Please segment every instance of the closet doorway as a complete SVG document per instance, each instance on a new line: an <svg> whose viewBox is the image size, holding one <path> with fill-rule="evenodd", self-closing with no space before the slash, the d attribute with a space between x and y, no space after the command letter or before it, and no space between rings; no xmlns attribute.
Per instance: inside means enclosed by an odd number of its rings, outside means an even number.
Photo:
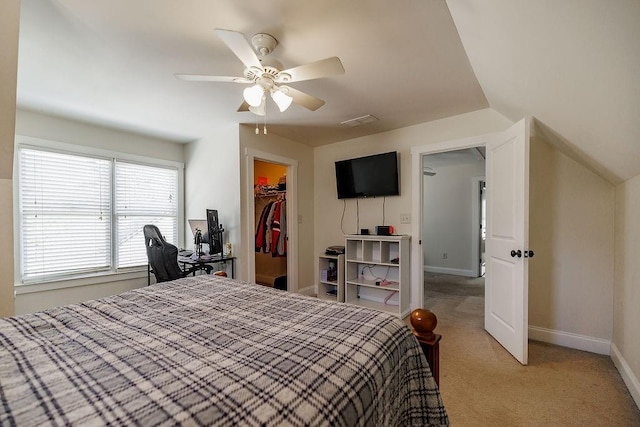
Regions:
<svg viewBox="0 0 640 427"><path fill-rule="evenodd" d="M283 290L287 290L287 228L288 219L286 214L287 192L287 166L256 159L254 159L254 205L255 253L254 259L255 265L255 282L261 285Z"/></svg>
<svg viewBox="0 0 640 427"><path fill-rule="evenodd" d="M297 259L298 249L297 238L298 232L297 183L298 160L260 151L246 147L245 207L244 212L245 218L244 235L247 275L247 280L253 282L294 292L298 289L298 280ZM268 242L256 238L259 233L264 234L265 230L259 230L261 215L268 204L277 202L280 206L280 223L284 218L284 224L279 223L277 234L279 245L272 246L273 239ZM274 237L272 229L269 239ZM274 210L271 220L273 223Z"/></svg>

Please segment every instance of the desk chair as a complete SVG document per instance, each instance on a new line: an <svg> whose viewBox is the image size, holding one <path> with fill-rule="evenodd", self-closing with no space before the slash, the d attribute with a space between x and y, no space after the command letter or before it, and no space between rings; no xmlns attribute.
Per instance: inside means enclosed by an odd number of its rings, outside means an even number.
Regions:
<svg viewBox="0 0 640 427"><path fill-rule="evenodd" d="M182 270L178 263L178 251L177 247L167 242L162 235L159 229L154 225L148 224L143 227L148 263L155 277L157 283L173 280L184 277L195 272L197 270L204 268L195 266L187 270ZM211 265L204 267L208 275L212 269Z"/></svg>

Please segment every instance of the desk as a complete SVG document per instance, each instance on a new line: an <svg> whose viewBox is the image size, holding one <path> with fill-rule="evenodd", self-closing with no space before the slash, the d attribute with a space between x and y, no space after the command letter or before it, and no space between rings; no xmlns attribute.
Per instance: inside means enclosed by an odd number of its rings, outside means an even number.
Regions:
<svg viewBox="0 0 640 427"><path fill-rule="evenodd" d="M202 267L206 265L226 264L226 262L231 261L231 278L235 278L235 257L221 256L206 257L202 257L198 259L194 259L191 257L178 256L178 261L181 265L184 270L186 266L198 266ZM195 276L195 270L193 274Z"/></svg>
<svg viewBox="0 0 640 427"><path fill-rule="evenodd" d="M221 256L207 257L203 257L199 259L194 259L190 257L182 256L178 256L178 263L182 264L182 269L185 270L186 266L195 267L193 266L199 267L194 270L193 275L195 275L195 270L205 270L204 265L211 265L213 266L220 263L226 264L226 262L231 262L231 278L235 278L235 257ZM148 263L148 285L150 285L150 278L152 271L151 267Z"/></svg>

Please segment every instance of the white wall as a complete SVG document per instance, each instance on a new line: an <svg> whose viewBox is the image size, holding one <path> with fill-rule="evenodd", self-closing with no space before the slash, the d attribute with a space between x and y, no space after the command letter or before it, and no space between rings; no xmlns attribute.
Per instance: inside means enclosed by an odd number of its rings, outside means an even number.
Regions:
<svg viewBox="0 0 640 427"><path fill-rule="evenodd" d="M0 317L14 315L14 293L13 220L13 167L14 139L16 87L17 71L20 0L6 0L0 6L0 115L0 251L3 255L3 261L0 265Z"/></svg>
<svg viewBox="0 0 640 427"><path fill-rule="evenodd" d="M70 144L178 162L184 162L183 145L172 142L60 118L24 110L18 110L16 116L15 134ZM51 307L69 304L102 297L147 285L147 270L132 273L59 281L51 283L21 286L16 286L15 313L20 314L32 312Z"/></svg>
<svg viewBox="0 0 640 427"><path fill-rule="evenodd" d="M245 150L247 148L298 161L297 176L297 186L298 218L288 218L287 224L293 224L297 219L298 249L297 257L298 263L298 272L295 289L289 288L290 291L297 291L312 287L314 283L314 267L317 263L313 247L315 218L314 213L314 150L309 146L272 134L263 135L263 134L256 135L253 126L240 126L240 160L242 201L245 197L247 168ZM253 225L243 222L243 236L250 235L253 236ZM242 254L245 259L249 256L254 256L254 247L248 247L244 245ZM245 262L242 267L243 278L248 276L248 268ZM242 203L242 219L247 218L245 203ZM243 242L247 240L243 237Z"/></svg>
<svg viewBox="0 0 640 427"><path fill-rule="evenodd" d="M114 129L47 115L27 110L18 109L16 117L16 134L60 142L154 158L179 162L184 162L183 144Z"/></svg>
<svg viewBox="0 0 640 427"><path fill-rule="evenodd" d="M617 186L616 190L615 265L614 308L613 358L636 402L640 407L640 342L639 338L640 324L640 221L640 176L637 176Z"/></svg>
<svg viewBox="0 0 640 427"><path fill-rule="evenodd" d="M530 334L532 338L597 352L608 354L613 327L614 229L614 189L613 185L540 139L534 137L531 141L530 170L530 248L535 251L535 257L529 261L529 314Z"/></svg>
<svg viewBox="0 0 640 427"><path fill-rule="evenodd" d="M193 236L188 223L189 219L206 219L206 209L214 209L218 210L219 221L225 230L224 235L224 242L231 242L233 255L238 256L241 242L241 220L239 136L237 124L231 124L225 127L213 130L211 134L205 138L185 145L185 238L184 247L192 249L193 245ZM236 272L236 278L240 277L238 265L242 262L237 259ZM222 268L219 264L215 268Z"/></svg>
<svg viewBox="0 0 640 427"><path fill-rule="evenodd" d="M385 204L385 225L394 225L396 234L411 234L411 224L400 224L400 214L411 213L411 147L485 134L506 129L512 123L492 109L478 111L396 130L315 148L315 192L314 196L316 221L315 226L315 255L321 253L330 245L344 245L344 234L358 233L358 228L373 228L382 223L382 198L364 199L357 202L359 206L359 226L357 226L356 209L356 200L337 200L336 191L334 161L395 150L400 153L400 196L387 197ZM341 220L343 212L345 206L343 225L341 230ZM412 266L412 268L422 268L422 266Z"/></svg>
<svg viewBox="0 0 640 427"><path fill-rule="evenodd" d="M479 225L474 223L472 218L473 204L479 205L479 200L473 200L473 178L484 176L485 172L485 161L473 161L471 162L435 167L436 175L423 177L423 239L424 265L425 271L449 274L472 276L474 271L473 246L473 233L480 234ZM443 259L443 253L447 253L447 258Z"/></svg>
<svg viewBox="0 0 640 427"><path fill-rule="evenodd" d="M612 338L613 316L614 188L610 183L539 139L531 142L530 215L530 246L537 253L529 264L529 324L532 338L597 352L607 353ZM315 244L316 254L322 252L327 246L342 243L341 219L344 203L336 198L334 162L336 160L388 151L391 146L401 153L401 196L387 198L385 211L388 224L396 226L397 233L410 234L410 224L400 224L400 214L411 212L410 147L483 134L506 129L511 123L491 109L471 113L371 136L315 148L315 203L316 207ZM371 228L380 223L382 216L382 199L368 199L360 201L360 228ZM346 233L356 233L355 200L347 201L343 228Z"/></svg>

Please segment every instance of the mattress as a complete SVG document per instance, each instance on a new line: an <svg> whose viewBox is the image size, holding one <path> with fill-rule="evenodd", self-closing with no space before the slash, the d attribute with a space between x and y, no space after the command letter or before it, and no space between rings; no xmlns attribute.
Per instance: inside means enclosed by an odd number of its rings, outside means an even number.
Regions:
<svg viewBox="0 0 640 427"><path fill-rule="evenodd" d="M149 286L114 296L20 316L0 319L0 424L25 426L62 425L151 425L344 426L367 425L394 426L448 424L447 414L421 348L404 322L391 315L346 304L333 303L222 277L202 275Z"/></svg>

